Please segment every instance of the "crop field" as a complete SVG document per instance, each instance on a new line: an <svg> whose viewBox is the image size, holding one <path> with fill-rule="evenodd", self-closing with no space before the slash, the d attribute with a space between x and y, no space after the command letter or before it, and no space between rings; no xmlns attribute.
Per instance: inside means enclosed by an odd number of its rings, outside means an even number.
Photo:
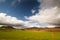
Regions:
<svg viewBox="0 0 60 40"><path fill-rule="evenodd" d="M50 32L42 30L43 31L39 31L27 30L0 30L0 40L60 40L60 32Z"/></svg>

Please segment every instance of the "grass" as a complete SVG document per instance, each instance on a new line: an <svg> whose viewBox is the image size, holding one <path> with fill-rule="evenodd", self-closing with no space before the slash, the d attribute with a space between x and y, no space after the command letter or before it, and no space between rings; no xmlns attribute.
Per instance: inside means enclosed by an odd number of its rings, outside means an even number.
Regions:
<svg viewBox="0 0 60 40"><path fill-rule="evenodd" d="M38 31L26 30L25 31L21 30L10 30L6 31L6 30L1 31L0 29L0 40L60 40L60 32L52 32L42 31Z"/></svg>

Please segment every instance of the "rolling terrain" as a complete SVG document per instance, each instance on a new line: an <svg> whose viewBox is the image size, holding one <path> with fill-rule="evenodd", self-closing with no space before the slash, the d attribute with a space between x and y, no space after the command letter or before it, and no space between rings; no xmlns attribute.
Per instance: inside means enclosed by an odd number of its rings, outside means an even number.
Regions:
<svg viewBox="0 0 60 40"><path fill-rule="evenodd" d="M60 40L60 28L39 28L39 29L34 27L33 28L29 28L21 29L0 29L0 40Z"/></svg>

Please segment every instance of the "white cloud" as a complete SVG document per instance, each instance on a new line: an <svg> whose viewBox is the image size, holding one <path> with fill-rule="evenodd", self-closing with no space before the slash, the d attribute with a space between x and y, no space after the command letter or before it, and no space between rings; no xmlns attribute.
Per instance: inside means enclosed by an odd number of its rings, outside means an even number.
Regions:
<svg viewBox="0 0 60 40"><path fill-rule="evenodd" d="M36 13L34 12L36 11L32 9L31 12L32 10L32 14Z"/></svg>
<svg viewBox="0 0 60 40"><path fill-rule="evenodd" d="M26 17L26 19L39 22L40 23L46 23L54 26L50 26L52 27L60 25L60 1L58 0L44 0L43 3L42 1L40 7L42 8L38 11L40 12L35 15L28 17ZM49 27L49 26L48 25L48 27Z"/></svg>
<svg viewBox="0 0 60 40"><path fill-rule="evenodd" d="M49 25L46 27L51 28L57 27L54 25Z"/></svg>
<svg viewBox="0 0 60 40"><path fill-rule="evenodd" d="M29 28L30 27L34 27L43 28L48 27L46 25L44 26L39 23L35 21L29 20L31 21L26 21L26 24L24 26Z"/></svg>
<svg viewBox="0 0 60 40"><path fill-rule="evenodd" d="M41 22L45 23L49 23L54 24L54 23L59 24L57 23L58 21L57 22L56 20L60 19L59 18L60 14L55 15L57 14L55 13L60 13L56 10L59 8L55 7L53 8L42 10L39 11L41 12L37 14L28 18L29 19L34 20L32 21L37 21L41 23ZM54 22L54 20L56 21L56 22ZM56 18L56 16L57 16L57 17Z"/></svg>
<svg viewBox="0 0 60 40"><path fill-rule="evenodd" d="M15 17L10 16L5 13L0 13L0 24L1 26L6 25L10 25L15 26L19 28L19 27L23 28L30 27L40 27L40 25L37 25L39 24L32 21L26 21L20 20Z"/></svg>
<svg viewBox="0 0 60 40"><path fill-rule="evenodd" d="M15 17L9 16L5 13L0 13L0 24L5 25L24 25L26 23L24 21L20 20L19 20Z"/></svg>

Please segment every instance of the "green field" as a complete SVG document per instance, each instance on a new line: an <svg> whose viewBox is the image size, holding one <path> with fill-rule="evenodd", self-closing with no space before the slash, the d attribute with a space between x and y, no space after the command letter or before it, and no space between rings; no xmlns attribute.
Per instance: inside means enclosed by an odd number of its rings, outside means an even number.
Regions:
<svg viewBox="0 0 60 40"><path fill-rule="evenodd" d="M53 32L41 31L35 31L29 30L31 31L26 30L22 31L24 30L11 30L5 31L7 30L3 30L1 31L0 29L0 40L60 40L60 32Z"/></svg>

